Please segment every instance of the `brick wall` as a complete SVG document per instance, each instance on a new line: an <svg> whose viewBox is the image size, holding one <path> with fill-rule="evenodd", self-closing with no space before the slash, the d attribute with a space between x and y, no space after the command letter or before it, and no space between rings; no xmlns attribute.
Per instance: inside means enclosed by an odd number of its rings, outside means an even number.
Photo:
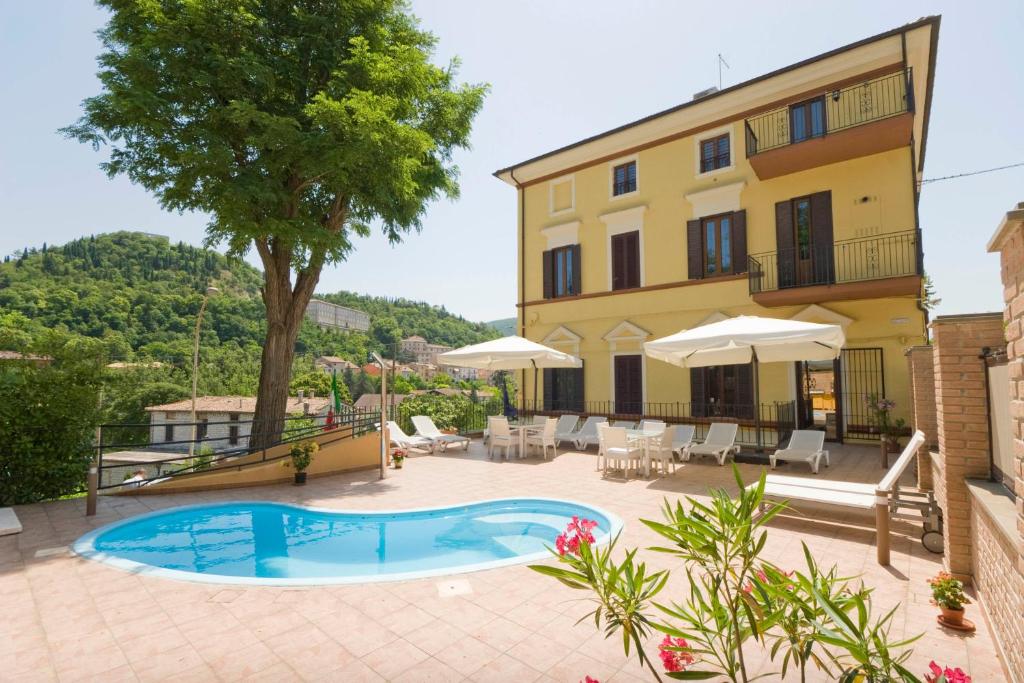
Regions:
<svg viewBox="0 0 1024 683"><path fill-rule="evenodd" d="M990 474L989 430L986 389L986 367L980 356L983 348L1000 346L1004 340L1002 316L997 313L955 316L939 316L931 325L933 344L935 399L939 464L942 474L935 483L944 513L945 561L948 571L961 576L969 576L972 570L971 501L965 478L988 479Z"/></svg>
<svg viewBox="0 0 1024 683"><path fill-rule="evenodd" d="M932 346L923 345L909 348L906 353L909 369L911 404L911 425L913 429L924 431L926 438L925 447L918 452L917 459L918 487L924 490L933 490L930 451L937 447L937 426L934 369L934 355Z"/></svg>
<svg viewBox="0 0 1024 683"><path fill-rule="evenodd" d="M971 526L975 540L973 556L973 580L990 621L993 625L1005 659L1006 668L1013 672L1024 671L1024 622L1024 576L1017 570L1015 560L1018 555L1018 550L980 506L974 505L971 514Z"/></svg>

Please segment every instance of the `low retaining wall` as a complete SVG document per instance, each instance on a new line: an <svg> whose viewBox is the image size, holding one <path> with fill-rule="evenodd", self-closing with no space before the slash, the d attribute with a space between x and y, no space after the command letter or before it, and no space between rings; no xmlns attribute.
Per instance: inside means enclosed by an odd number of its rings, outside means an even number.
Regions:
<svg viewBox="0 0 1024 683"><path fill-rule="evenodd" d="M187 474L139 488L121 489L116 492L123 495L145 495L246 487L293 482L294 471L289 457L285 457L289 447L285 445L268 451L266 463L262 453L256 453L209 470ZM307 472L309 478L380 467L380 434L375 432L354 438L338 432L331 432L314 438L321 446Z"/></svg>

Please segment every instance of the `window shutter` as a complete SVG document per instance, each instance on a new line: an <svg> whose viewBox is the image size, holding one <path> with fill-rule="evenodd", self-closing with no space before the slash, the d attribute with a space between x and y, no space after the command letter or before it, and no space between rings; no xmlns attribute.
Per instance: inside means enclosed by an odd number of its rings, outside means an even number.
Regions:
<svg viewBox="0 0 1024 683"><path fill-rule="evenodd" d="M814 279L815 283L834 283L834 247L831 195L830 190L812 195L810 199L811 211Z"/></svg>
<svg viewBox="0 0 1024 683"><path fill-rule="evenodd" d="M688 279L699 279L704 277L701 222L698 218L697 220L691 220L687 222L687 253L688 275Z"/></svg>
<svg viewBox="0 0 1024 683"><path fill-rule="evenodd" d="M793 215L791 202L787 200L775 204L776 214L776 226L777 250L776 254L777 264L777 284L779 288L790 287L796 283L795 262L795 247L793 239Z"/></svg>
<svg viewBox="0 0 1024 683"><path fill-rule="evenodd" d="M572 278L571 285L573 294L578 295L582 293L581 284L581 248L579 244L571 246L572 272Z"/></svg>
<svg viewBox="0 0 1024 683"><path fill-rule="evenodd" d="M554 405L555 393L555 370L550 368L545 368L543 371L543 410L552 410L556 409Z"/></svg>
<svg viewBox="0 0 1024 683"><path fill-rule="evenodd" d="M571 402L568 409L578 412L585 412L584 401L584 370L582 366L580 368L570 370L575 376L575 380L573 386L574 391Z"/></svg>
<svg viewBox="0 0 1024 683"><path fill-rule="evenodd" d="M553 269L552 252L549 250L543 252L542 264L543 278L543 298L548 299L553 298L554 293L553 280Z"/></svg>
<svg viewBox="0 0 1024 683"><path fill-rule="evenodd" d="M753 383L753 364L737 365L737 416L741 419L753 419L756 406L754 406Z"/></svg>
<svg viewBox="0 0 1024 683"><path fill-rule="evenodd" d="M731 234L732 254L732 267L734 273L748 272L747 236L746 223L746 210L741 210L733 213L731 222L732 226Z"/></svg>
<svg viewBox="0 0 1024 683"><path fill-rule="evenodd" d="M690 413L692 417L704 417L706 412L705 378L706 368L690 368L690 385L691 407Z"/></svg>

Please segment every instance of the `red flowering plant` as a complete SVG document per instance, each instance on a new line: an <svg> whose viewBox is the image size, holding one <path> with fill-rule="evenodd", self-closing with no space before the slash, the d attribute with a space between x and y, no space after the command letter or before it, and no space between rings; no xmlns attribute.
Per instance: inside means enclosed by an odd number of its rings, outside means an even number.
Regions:
<svg viewBox="0 0 1024 683"><path fill-rule="evenodd" d="M959 668L942 667L932 660L929 665L929 672L925 674L925 681L928 683L972 683L972 678Z"/></svg>
<svg viewBox="0 0 1024 683"><path fill-rule="evenodd" d="M591 618L607 637L620 637L627 657L634 654L654 678L750 680L755 677L748 671L744 652L752 642L766 649L772 661L781 660L782 676L793 667L804 681L811 666L840 681L920 681L902 666L911 653L906 647L911 641L892 642L887 635L896 609L877 619L871 617L870 590L852 587L833 570L822 572L805 546L806 570L784 571L761 558L768 537L764 525L785 507L764 499L765 478L748 488L734 467L738 493L718 489L709 491L709 501L694 499L663 506L664 521L641 520L669 543L647 550L669 554L683 561L682 571L689 589L685 601L665 603L655 601L671 576L667 570L651 571L632 548L620 561L614 559L618 536L605 546L593 546L585 520L574 520L552 550L557 565L534 565L530 567L576 590L590 591L595 608L579 622ZM647 654L644 646L656 631L664 636L654 653Z"/></svg>
<svg viewBox="0 0 1024 683"><path fill-rule="evenodd" d="M567 553L574 555L579 555L579 549L582 541L592 545L595 541L592 531L597 527L597 521L581 519L577 516L573 516L565 531L556 537L555 546L559 555L563 556Z"/></svg>

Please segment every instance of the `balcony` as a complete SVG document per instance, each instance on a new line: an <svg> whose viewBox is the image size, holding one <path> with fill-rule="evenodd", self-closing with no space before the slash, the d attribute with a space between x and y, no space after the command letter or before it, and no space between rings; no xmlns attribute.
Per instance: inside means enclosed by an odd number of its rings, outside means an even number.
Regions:
<svg viewBox="0 0 1024 683"><path fill-rule="evenodd" d="M746 119L745 128L747 156L758 178L764 180L815 167L877 153L909 145L912 133L914 107L912 73L909 68L841 88L819 93L801 101L777 108Z"/></svg>
<svg viewBox="0 0 1024 683"><path fill-rule="evenodd" d="M922 259L919 230L910 230L868 237L750 255L748 259L749 292L756 303L767 307L906 295L919 295L921 290Z"/></svg>

